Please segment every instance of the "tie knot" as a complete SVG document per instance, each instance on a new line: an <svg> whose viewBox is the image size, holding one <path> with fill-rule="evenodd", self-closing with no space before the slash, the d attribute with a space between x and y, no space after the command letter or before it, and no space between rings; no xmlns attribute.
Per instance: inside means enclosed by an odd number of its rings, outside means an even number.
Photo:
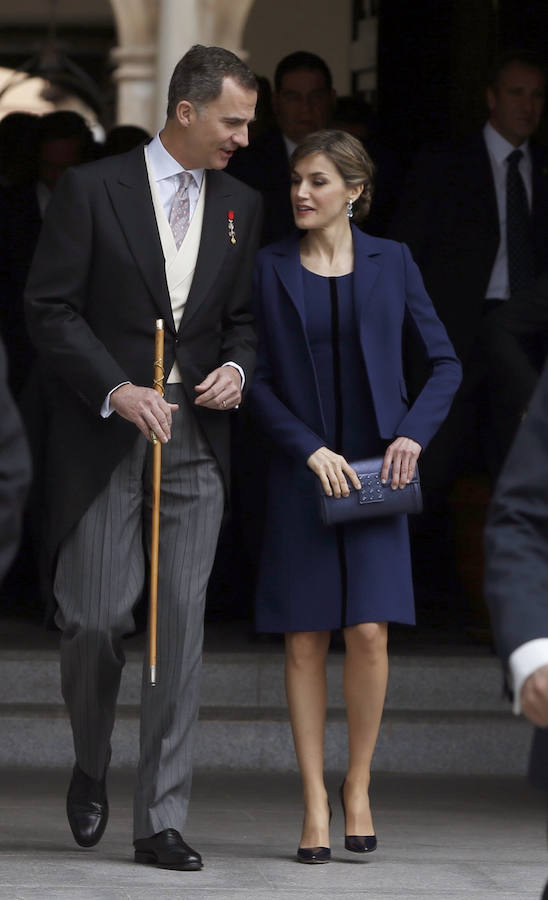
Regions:
<svg viewBox="0 0 548 900"><path fill-rule="evenodd" d="M515 149L507 156L507 160L508 166L518 166L520 161L523 156L523 151L519 149Z"/></svg>
<svg viewBox="0 0 548 900"><path fill-rule="evenodd" d="M185 171L178 174L179 181L179 185L177 191L179 194L187 190L193 178L192 173Z"/></svg>

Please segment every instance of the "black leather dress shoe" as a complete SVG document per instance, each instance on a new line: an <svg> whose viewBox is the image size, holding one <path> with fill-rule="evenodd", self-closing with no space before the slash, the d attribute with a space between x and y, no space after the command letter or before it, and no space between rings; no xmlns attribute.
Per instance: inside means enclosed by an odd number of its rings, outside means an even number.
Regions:
<svg viewBox="0 0 548 900"><path fill-rule="evenodd" d="M76 842L83 847L91 847L97 844L101 838L107 825L109 810L106 790L105 775L99 780L90 777L75 763L73 773L67 794L66 807L69 824Z"/></svg>
<svg viewBox="0 0 548 900"><path fill-rule="evenodd" d="M187 871L194 871L202 869L202 859L199 853L186 844L177 830L170 828L147 838L134 840L135 856L135 861L139 863L154 865L160 868Z"/></svg>

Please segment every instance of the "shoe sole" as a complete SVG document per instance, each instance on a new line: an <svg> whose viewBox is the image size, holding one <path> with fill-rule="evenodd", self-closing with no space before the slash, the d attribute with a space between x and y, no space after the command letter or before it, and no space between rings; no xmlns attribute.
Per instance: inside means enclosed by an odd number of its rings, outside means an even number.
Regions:
<svg viewBox="0 0 548 900"><path fill-rule="evenodd" d="M167 863L160 863L155 855L137 851L135 851L134 858L136 863L155 866L155 867L164 869L182 871L199 871L204 865L200 863L191 863L184 865L171 864Z"/></svg>
<svg viewBox="0 0 548 900"><path fill-rule="evenodd" d="M328 864L332 859L319 860L321 859L308 859L310 860L303 859L297 856L296 859L299 863L303 864L312 865L319 865Z"/></svg>

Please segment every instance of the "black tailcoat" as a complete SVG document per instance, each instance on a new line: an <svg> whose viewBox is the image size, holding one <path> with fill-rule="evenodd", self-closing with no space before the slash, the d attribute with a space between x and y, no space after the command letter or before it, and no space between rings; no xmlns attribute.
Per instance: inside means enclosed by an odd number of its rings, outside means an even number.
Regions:
<svg viewBox="0 0 548 900"><path fill-rule="evenodd" d="M140 433L135 426L115 414L104 420L99 411L109 391L124 381L151 386L153 369L155 321L161 316L165 322L165 368L168 373L176 357L190 403L197 397L194 388L210 371L228 360L241 364L249 383L254 365L255 337L250 305L251 270L261 227L261 199L253 190L220 171L207 172L205 209L200 247L193 281L179 330L175 329L166 279L164 261L142 148L67 171L50 202L25 293L29 332L51 374L47 384L52 410L48 436L47 475L51 515L48 537L51 559L59 545L109 479L111 473ZM229 415L194 406L196 416L227 480L229 465ZM228 213L232 211L237 243L229 240Z"/></svg>

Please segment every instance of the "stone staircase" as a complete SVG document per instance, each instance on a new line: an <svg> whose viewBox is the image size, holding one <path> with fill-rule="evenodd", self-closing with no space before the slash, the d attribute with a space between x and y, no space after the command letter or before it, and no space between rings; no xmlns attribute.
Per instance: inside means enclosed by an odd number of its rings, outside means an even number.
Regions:
<svg viewBox="0 0 548 900"><path fill-rule="evenodd" d="M402 648L400 640L392 652L388 696L374 763L376 771L433 774L523 774L531 732L527 723L513 716L507 701L502 698L500 666L494 656L482 648L431 645ZM283 656L281 645L253 645L240 636L234 640L221 628L206 644L203 674L202 705L195 752L196 768L206 770L229 769L285 773L296 768L283 688ZM70 767L73 757L70 730L59 690L57 635L22 629L0 623L0 766ZM113 766L134 765L137 759L139 690L144 643L143 636L129 640L113 743ZM346 758L346 731L342 690L343 653L331 652L328 665L329 709L326 736L326 770L343 770Z"/></svg>

